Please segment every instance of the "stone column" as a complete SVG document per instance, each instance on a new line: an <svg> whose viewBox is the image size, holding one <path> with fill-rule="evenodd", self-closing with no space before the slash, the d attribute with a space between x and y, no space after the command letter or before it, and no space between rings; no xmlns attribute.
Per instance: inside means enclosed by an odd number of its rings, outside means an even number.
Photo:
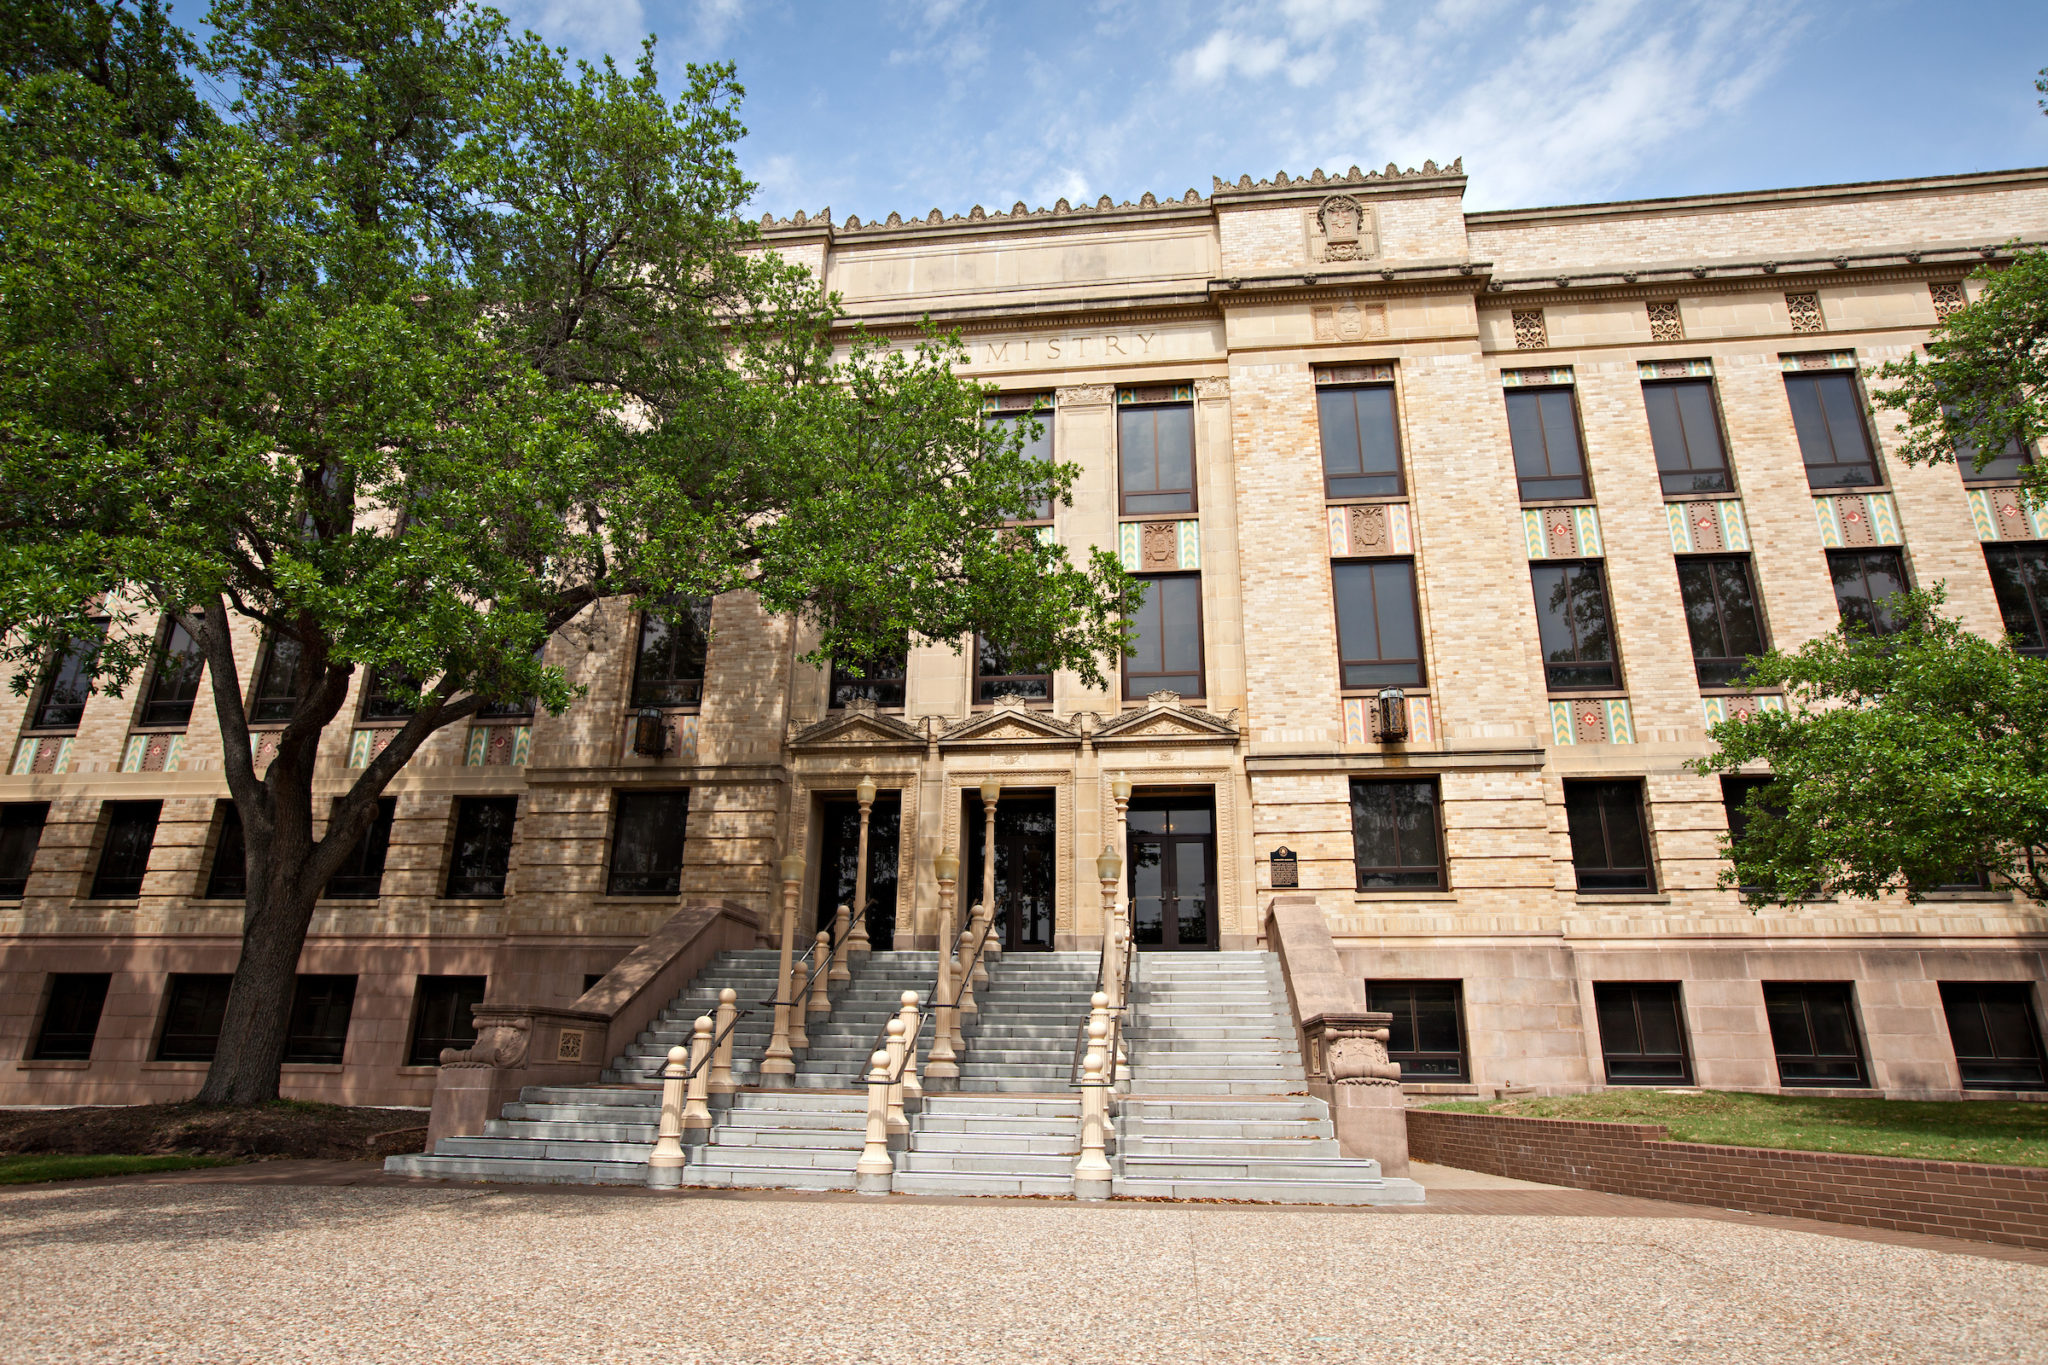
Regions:
<svg viewBox="0 0 2048 1365"><path fill-rule="evenodd" d="M713 1019L708 1016L700 1016L694 1021L692 1042L689 1055L690 1069L681 1121L681 1140L683 1144L692 1146L708 1144L713 1120L708 1104L710 1059L713 1043Z"/></svg>
<svg viewBox="0 0 2048 1365"><path fill-rule="evenodd" d="M852 978L848 962L853 947L850 936L851 926L851 912L849 907L842 903L836 909L831 933L833 944L832 964L827 979L830 984L850 983Z"/></svg>
<svg viewBox="0 0 2048 1365"><path fill-rule="evenodd" d="M773 1032L760 1068L761 1084L768 1088L787 1088L794 1083L795 1067L791 1043L792 993L790 989L797 903L804 867L802 856L791 855L781 860L784 893Z"/></svg>
<svg viewBox="0 0 2048 1365"><path fill-rule="evenodd" d="M856 1191L865 1194L887 1194L893 1182L893 1159L889 1150L887 1117L888 1055L886 1051L877 1051L871 1054L867 1080L868 1100L864 1147L856 1167Z"/></svg>
<svg viewBox="0 0 2048 1365"><path fill-rule="evenodd" d="M907 990L900 995L898 1019L903 1023L902 1035L905 1041L906 1054L902 1080L903 1097L907 1112L916 1112L921 1109L923 1089L918 1077L917 1050L921 1019L916 992Z"/></svg>
<svg viewBox="0 0 2048 1365"><path fill-rule="evenodd" d="M830 931L820 930L816 936L806 1015L813 1019L829 1018L831 1007L829 994L830 966L833 956L833 946Z"/></svg>
<svg viewBox="0 0 2048 1365"><path fill-rule="evenodd" d="M1114 1172L1106 1158L1107 1092L1106 1069L1106 1024L1099 1017L1089 1022L1087 1051L1083 1068L1081 1151L1074 1168L1074 1193L1078 1199L1102 1199L1111 1196Z"/></svg>
<svg viewBox="0 0 2048 1365"><path fill-rule="evenodd" d="M738 1089L731 1070L734 1038L734 1025L738 1010L736 989L726 987L720 991L715 1021L715 1043L708 1085L709 1100L716 1108L731 1104L730 1098Z"/></svg>
<svg viewBox="0 0 2048 1365"><path fill-rule="evenodd" d="M939 888L938 963L935 987L936 1002L935 1034L924 1073L927 1089L948 1090L957 1088L959 1073L954 1045L956 1012L949 1004L954 991L952 966L948 950L954 936L954 888L959 866L958 856L950 852L941 852L932 861Z"/></svg>
<svg viewBox="0 0 2048 1365"><path fill-rule="evenodd" d="M856 878L852 911L852 935L847 941L849 951L866 954L873 948L867 926L867 895L869 856L869 833L871 813L878 789L871 776L864 775L856 789L859 813Z"/></svg>
<svg viewBox="0 0 2048 1365"><path fill-rule="evenodd" d="M669 1048L663 1074L664 1080L657 1141L650 1155L647 1182L651 1188L674 1188L681 1184L681 1171L688 1158L681 1147L682 1119L685 1097L684 1075L688 1054L682 1046Z"/></svg>

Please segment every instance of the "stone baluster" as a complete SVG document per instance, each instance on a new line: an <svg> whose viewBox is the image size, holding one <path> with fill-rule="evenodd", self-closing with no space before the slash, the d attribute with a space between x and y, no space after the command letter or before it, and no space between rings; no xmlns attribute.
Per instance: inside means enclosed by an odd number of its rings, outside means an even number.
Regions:
<svg viewBox="0 0 2048 1365"><path fill-rule="evenodd" d="M715 1021L715 1044L708 1082L708 1093L714 1105L730 1104L730 1097L739 1089L732 1075L732 1062L735 1033L734 1025L738 1010L736 989L725 988L720 991Z"/></svg>
<svg viewBox="0 0 2048 1365"><path fill-rule="evenodd" d="M921 1022L918 998L916 991L906 991L901 994L898 1018L902 1023L906 1051L902 1082L903 1097L907 1111L914 1112L921 1108L923 1089L918 1077L917 1044Z"/></svg>
<svg viewBox="0 0 2048 1365"><path fill-rule="evenodd" d="M907 1145L909 1127L903 1107L903 1088L899 1078L888 1085L886 1097L886 1110L889 1144L892 1150L898 1150ZM904 1058L906 1043L903 1033L903 1021L899 1018L892 1018L886 1024L887 1041L886 1046L890 1077L898 1077Z"/></svg>
<svg viewBox="0 0 2048 1365"><path fill-rule="evenodd" d="M937 928L938 960L934 1006L936 1010L935 1033L923 1074L928 1090L956 1090L959 1076L956 1051L953 1043L956 1012L947 1004L953 992L953 975L949 949L955 934L954 911L954 886L959 867L959 857L949 852L942 852L934 857L934 866L939 888L939 922Z"/></svg>
<svg viewBox="0 0 2048 1365"><path fill-rule="evenodd" d="M794 1056L800 1057L807 1052L809 1045L807 1026L808 1009L807 998L806 964L800 959L792 963L786 995L791 1002L790 1015L789 1045Z"/></svg>
<svg viewBox="0 0 2048 1365"><path fill-rule="evenodd" d="M830 977L830 965L834 956L830 932L822 930L817 935L813 959L813 973L810 980L808 1015L812 1020L828 1019L832 1010L829 995Z"/></svg>
<svg viewBox="0 0 2048 1365"><path fill-rule="evenodd" d="M681 1142L687 1146L704 1145L709 1141L713 1120L708 1104L710 1060L713 1044L713 1019L709 1016L700 1016L694 1021L692 1042L689 1055L690 1070L681 1122Z"/></svg>
<svg viewBox="0 0 2048 1365"><path fill-rule="evenodd" d="M1119 1006L1124 972L1123 955L1131 947L1123 941L1124 918L1117 910L1117 897L1122 878L1122 859L1114 845L1106 843L1096 862L1102 900L1101 923L1105 947L1102 957L1102 979L1098 984L1100 990L1109 995L1112 1005Z"/></svg>
<svg viewBox="0 0 2048 1365"><path fill-rule="evenodd" d="M686 1048L675 1046L669 1049L663 1073L663 1089L657 1141L649 1157L647 1183L652 1188L674 1188L681 1184L681 1171L688 1158L681 1147L682 1121L685 1102L685 1073L688 1055Z"/></svg>
<svg viewBox="0 0 2048 1365"><path fill-rule="evenodd" d="M970 919L971 938L980 947L972 973L972 986L984 989L989 985L991 956L996 950L996 935L988 930L992 913L986 901L975 906Z"/></svg>
<svg viewBox="0 0 2048 1365"><path fill-rule="evenodd" d="M771 1088L786 1088L794 1084L795 1066L791 1038L792 996L789 987L791 977L796 918L796 904L803 873L803 859L796 854L781 859L784 895L779 949L775 1009L772 1034L760 1068L761 1085Z"/></svg>
<svg viewBox="0 0 2048 1365"><path fill-rule="evenodd" d="M877 793L877 787L871 776L864 775L856 789L859 817L855 886L851 936L848 940L849 951L865 954L873 949L867 926L867 890L869 859L869 832L871 812Z"/></svg>
<svg viewBox="0 0 2048 1365"><path fill-rule="evenodd" d="M973 926L980 913L980 907L976 906L970 912L967 925L963 927L958 940L958 956L961 966L959 988L959 1014L967 1016L978 1015L978 1004L974 996L975 972L967 966L974 948Z"/></svg>
<svg viewBox="0 0 2048 1365"><path fill-rule="evenodd" d="M867 1083L868 1101L864 1148L856 1166L856 1191L868 1194L889 1194L893 1181L893 1160L889 1147L887 1106L888 1076L888 1055L886 1051L877 1051L871 1054Z"/></svg>
<svg viewBox="0 0 2048 1365"><path fill-rule="evenodd" d="M1114 1172L1106 1157L1107 1100L1106 1065L1106 1024L1099 1016L1088 1023L1088 1049L1083 1063L1081 1151L1074 1168L1074 1194L1078 1199L1104 1199L1111 1195Z"/></svg>
<svg viewBox="0 0 2048 1365"><path fill-rule="evenodd" d="M852 979L848 960L853 947L849 936L850 932L851 910L846 904L840 904L835 911L832 933L835 946L828 980L832 984L850 983Z"/></svg>

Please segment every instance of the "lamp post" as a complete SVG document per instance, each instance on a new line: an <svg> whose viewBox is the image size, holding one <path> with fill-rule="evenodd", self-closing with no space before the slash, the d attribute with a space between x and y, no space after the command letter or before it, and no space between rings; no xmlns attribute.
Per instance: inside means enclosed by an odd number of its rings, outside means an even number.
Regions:
<svg viewBox="0 0 2048 1365"><path fill-rule="evenodd" d="M992 778L981 782L979 789L984 815L983 848L983 871L981 903L992 917L996 913L994 844L997 808L1002 792L1001 782Z"/></svg>
<svg viewBox="0 0 2048 1365"><path fill-rule="evenodd" d="M1127 849L1127 813L1133 790L1133 785L1127 774L1120 774L1113 780L1111 789L1115 812L1114 847L1119 851Z"/></svg>
<svg viewBox="0 0 2048 1365"><path fill-rule="evenodd" d="M1121 917L1117 913L1117 900L1122 870L1122 858L1114 845L1107 842L1095 861L1102 894L1102 933L1106 950L1102 958L1103 979L1099 984L1100 989L1109 996L1113 1006L1120 1008L1123 973L1122 953L1129 950L1123 942Z"/></svg>
<svg viewBox="0 0 2048 1365"><path fill-rule="evenodd" d="M872 808L877 795L877 787L871 776L865 774L856 788L859 815L856 879L853 907L853 926L847 942L847 951L865 954L872 950L866 916L869 854L869 831Z"/></svg>
<svg viewBox="0 0 2048 1365"><path fill-rule="evenodd" d="M802 855L792 854L779 861L783 888L783 906L773 1032L760 1069L763 1087L786 1088L792 1084L796 1069L790 1042L792 964L797 902L804 870Z"/></svg>
<svg viewBox="0 0 2048 1365"><path fill-rule="evenodd" d="M957 1088L959 1073L953 1041L956 1028L957 1011L953 1006L952 964L948 949L954 934L954 896L960 858L949 851L934 855L933 868L939 886L938 961L936 981L937 1009L934 1040L928 1055L923 1077L929 1090L949 1090Z"/></svg>

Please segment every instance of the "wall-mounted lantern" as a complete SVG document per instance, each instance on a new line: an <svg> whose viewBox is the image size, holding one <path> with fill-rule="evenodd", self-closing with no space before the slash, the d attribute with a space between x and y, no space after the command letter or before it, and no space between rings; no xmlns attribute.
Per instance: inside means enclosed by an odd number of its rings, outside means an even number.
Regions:
<svg viewBox="0 0 2048 1365"><path fill-rule="evenodd" d="M637 713L634 724L632 749L636 755L660 758L667 751L668 729L663 712L654 708L644 708Z"/></svg>
<svg viewBox="0 0 2048 1365"><path fill-rule="evenodd" d="M1405 696L1402 690L1396 687L1389 687L1381 690L1375 700L1379 738L1383 741L1404 741L1408 735L1408 715Z"/></svg>

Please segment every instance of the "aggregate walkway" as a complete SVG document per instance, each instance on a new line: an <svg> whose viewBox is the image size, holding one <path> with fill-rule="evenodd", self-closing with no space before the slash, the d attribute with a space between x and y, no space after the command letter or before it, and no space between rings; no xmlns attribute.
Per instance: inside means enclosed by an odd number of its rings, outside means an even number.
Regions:
<svg viewBox="0 0 2048 1365"><path fill-rule="evenodd" d="M774 1362L1294 1362L1299 1361L2048 1362L2048 1255L1703 1210L1441 1171L1423 1211L1210 1205L587 1190L404 1182L347 1162L273 1164L0 1191L0 1335L8 1361L151 1361Z"/></svg>

